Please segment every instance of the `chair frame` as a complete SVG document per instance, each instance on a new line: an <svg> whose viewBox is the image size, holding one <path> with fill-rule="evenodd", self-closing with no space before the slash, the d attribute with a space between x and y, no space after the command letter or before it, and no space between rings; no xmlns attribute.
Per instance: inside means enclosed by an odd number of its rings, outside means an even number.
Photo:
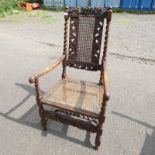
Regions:
<svg viewBox="0 0 155 155"><path fill-rule="evenodd" d="M104 96L103 97L100 113L96 116L89 117L91 115L81 110L80 113L75 112L73 108L71 108L61 107L61 110L49 111L45 110L43 106L45 103L42 102L42 97L40 93L39 82L39 78L48 73L52 71L58 66L62 63L63 70L62 73L62 79L66 78L67 55L67 34L68 24L69 14L65 14L64 17L65 21L64 28L64 49L63 54L55 63L29 78L29 82L34 84L35 85L36 97L37 104L39 107L39 114L41 118L41 123L43 127L43 130L47 130L46 123L47 125L47 120L50 119L54 120L70 125L86 130L90 132L96 133L95 143L95 147L96 151L99 148L101 141L102 130L103 124L105 120L105 114L107 102L109 99L108 83L108 79L106 65L106 55L107 51L108 39L109 27L112 15L112 9L107 7L106 12L106 24L104 42L104 46L102 59L100 68L97 68L101 71L100 76L99 85L102 86L103 91L100 91L100 95ZM69 116L75 116L80 118L79 120ZM91 122L95 122L96 124L95 125ZM67 115L61 115L61 113L65 114ZM53 107L57 109L57 106Z"/></svg>

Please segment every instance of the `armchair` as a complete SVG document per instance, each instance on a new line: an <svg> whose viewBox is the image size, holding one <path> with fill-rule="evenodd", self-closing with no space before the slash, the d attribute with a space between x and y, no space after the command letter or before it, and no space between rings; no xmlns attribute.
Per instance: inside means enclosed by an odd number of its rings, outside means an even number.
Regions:
<svg viewBox="0 0 155 155"><path fill-rule="evenodd" d="M36 100L39 107L39 112L43 128L45 130L47 129L46 124L48 119L55 120L67 124L72 125L81 129L96 133L95 145L95 149L99 148L101 142L100 138L102 134L102 127L105 120L105 115L106 105L109 98L108 83L108 79L106 65L106 59L108 39L109 28L112 14L111 8L106 9L96 8L67 8L64 17L65 21L64 28L64 49L63 54L54 64L29 78L29 82L35 84L36 96ZM56 85L43 95L40 95L39 86L39 78L44 75L48 73L62 63L63 68L62 73L62 79ZM100 71L100 75L99 82L97 83L79 80L73 80L66 77L66 67L73 67L73 68L91 71ZM105 33L103 35L103 28L104 22L106 22ZM51 108L47 111L44 107L45 105ZM101 46L103 43L103 51Z"/></svg>

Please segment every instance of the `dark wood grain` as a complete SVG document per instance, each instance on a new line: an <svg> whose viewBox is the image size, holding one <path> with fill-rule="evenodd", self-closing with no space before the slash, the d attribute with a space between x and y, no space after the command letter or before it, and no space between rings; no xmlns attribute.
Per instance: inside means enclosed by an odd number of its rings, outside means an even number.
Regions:
<svg viewBox="0 0 155 155"><path fill-rule="evenodd" d="M108 44L109 30L112 14L112 8L105 9L97 8L67 8L64 17L65 21L64 26L64 48L62 57L59 58L57 62L52 65L29 78L29 82L35 84L36 98L37 104L39 107L39 114L41 118L41 123L45 131L47 128L46 126L48 118L63 123L74 126L81 129L96 133L95 144L95 149L97 150L101 143L101 137L103 130L103 124L105 120L105 115L107 102L109 98L108 81L106 62L107 50ZM39 78L44 75L48 73L62 63L62 76L63 80L66 80L66 67L73 67L79 69L94 71L100 71L100 79L98 84L99 88L99 104L99 108L100 112L96 113L72 106L65 104L65 105L61 103L57 102L50 102L40 95L39 84ZM88 51L87 48L91 48L89 47L79 46L80 42L79 38L81 34L79 32L81 28L81 25L79 27L79 22L83 22L82 24L87 24L87 26L82 27L82 32L87 31L88 25L89 22L94 25L89 29L92 30L90 37L93 35L93 40L89 43L92 43L91 50ZM86 49L82 51L83 56L79 57L79 48L83 47ZM49 110L44 110L44 105L49 106ZM105 34L103 35L104 22L106 24L105 29ZM87 19L90 21L87 23L83 20L83 16L87 21ZM88 37L83 39L91 39L87 36ZM83 58L86 53L87 57ZM101 48L103 43L103 51ZM56 86L52 88L56 90ZM101 62L99 61L101 58ZM63 89L65 90L65 86Z"/></svg>

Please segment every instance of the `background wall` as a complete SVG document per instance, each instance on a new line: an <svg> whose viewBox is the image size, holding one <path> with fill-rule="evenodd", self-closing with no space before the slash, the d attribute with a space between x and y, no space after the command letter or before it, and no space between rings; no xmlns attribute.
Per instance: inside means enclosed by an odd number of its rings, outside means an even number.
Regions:
<svg viewBox="0 0 155 155"><path fill-rule="evenodd" d="M62 6L79 7L85 7L89 6L94 7L105 7L112 6L114 8L128 9L133 10L155 10L155 0L44 0L44 6L51 7Z"/></svg>

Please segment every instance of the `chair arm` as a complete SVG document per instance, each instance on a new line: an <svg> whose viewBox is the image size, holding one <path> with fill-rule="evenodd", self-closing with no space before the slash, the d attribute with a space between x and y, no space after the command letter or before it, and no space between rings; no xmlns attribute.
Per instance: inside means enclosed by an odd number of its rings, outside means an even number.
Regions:
<svg viewBox="0 0 155 155"><path fill-rule="evenodd" d="M103 81L104 93L107 101L108 100L110 99L109 87L108 82L108 78L107 71L106 62L104 62L103 66L104 64L103 68L103 72L102 79Z"/></svg>
<svg viewBox="0 0 155 155"><path fill-rule="evenodd" d="M53 64L51 66L44 69L38 73L33 75L33 76L29 78L29 82L32 83L36 82L35 81L35 79L37 79L42 76L48 73L54 69L64 60L65 56L64 54L63 56L62 56Z"/></svg>

